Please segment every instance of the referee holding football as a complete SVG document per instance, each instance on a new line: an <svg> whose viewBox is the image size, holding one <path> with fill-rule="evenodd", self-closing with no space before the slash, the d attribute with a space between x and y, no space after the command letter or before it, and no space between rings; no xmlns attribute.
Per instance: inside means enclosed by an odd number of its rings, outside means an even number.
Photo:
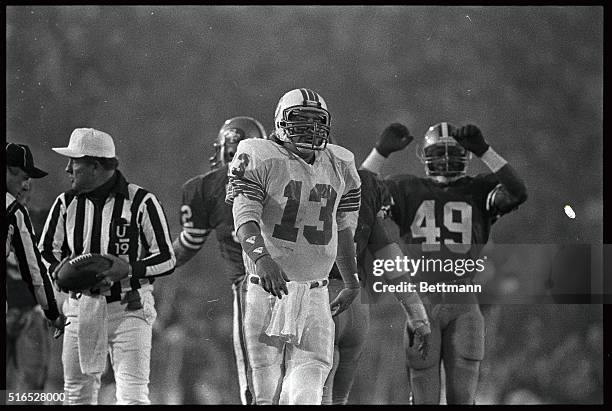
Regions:
<svg viewBox="0 0 612 411"><path fill-rule="evenodd" d="M103 254L112 260L112 267L100 274L101 280L94 288L78 293L71 290L63 311L73 325L66 328L62 356L66 404L97 404L101 378L109 353L115 376L117 404L149 404L149 383L152 324L157 316L152 293L154 278L174 272L175 258L167 222L161 205L155 195L133 183L128 183L119 170L113 140L109 134L90 128L77 128L72 132L68 147L52 148L57 153L70 158L65 171L69 174L72 188L57 197L49 213L39 244L42 255L54 279L59 266L67 257L72 258L88 253Z"/></svg>

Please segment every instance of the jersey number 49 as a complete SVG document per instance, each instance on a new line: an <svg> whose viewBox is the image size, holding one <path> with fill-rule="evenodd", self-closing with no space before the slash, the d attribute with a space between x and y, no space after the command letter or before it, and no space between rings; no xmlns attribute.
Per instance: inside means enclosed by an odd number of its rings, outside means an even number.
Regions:
<svg viewBox="0 0 612 411"><path fill-rule="evenodd" d="M462 234L460 243L450 238L444 238L443 241L447 248L454 253L465 253L469 251L471 247L472 225L472 206L467 203L459 201L450 201L443 204L443 225L450 232ZM442 238L441 233L441 229L436 223L435 212L436 200L424 200L418 208L413 221L410 227L413 238L425 238L422 248L423 252L439 251Z"/></svg>

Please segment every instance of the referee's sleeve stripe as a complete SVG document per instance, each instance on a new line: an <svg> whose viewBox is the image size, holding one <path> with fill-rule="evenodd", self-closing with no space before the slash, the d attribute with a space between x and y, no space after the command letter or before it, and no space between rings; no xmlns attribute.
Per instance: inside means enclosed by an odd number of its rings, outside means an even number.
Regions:
<svg viewBox="0 0 612 411"><path fill-rule="evenodd" d="M49 265L49 271L53 272L54 268L58 265L60 261L56 257L54 253L54 243L59 242L64 243L64 239L58 239L61 234L57 232L57 229L59 218L61 211L61 200L58 196L53 206L42 233L41 237L42 247L40 247L42 256Z"/></svg>
<svg viewBox="0 0 612 411"><path fill-rule="evenodd" d="M51 282L46 268L43 262L39 251L36 245L36 237L33 230L29 216L26 210L20 207L15 216L18 225L23 224L28 232L17 229L18 238L16 250L22 256L17 255L20 266L20 271L23 267L22 276L28 284L33 294L43 309L47 311L47 315L51 318L57 318L58 311Z"/></svg>
<svg viewBox="0 0 612 411"><path fill-rule="evenodd" d="M157 275L161 275L173 271L174 262L172 260L172 255L170 251L170 246L171 242L169 232L165 218L162 223L163 210L160 204L151 197L145 201L145 204L154 235L156 244L160 252L147 258L140 260L146 265L148 273L145 273L146 276Z"/></svg>

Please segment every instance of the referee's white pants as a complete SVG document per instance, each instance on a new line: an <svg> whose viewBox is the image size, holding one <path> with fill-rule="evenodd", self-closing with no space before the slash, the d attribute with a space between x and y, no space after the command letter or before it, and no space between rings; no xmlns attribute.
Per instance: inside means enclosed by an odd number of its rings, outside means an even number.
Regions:
<svg viewBox="0 0 612 411"><path fill-rule="evenodd" d="M333 360L334 326L329 305L329 299L327 287L310 288L310 304L305 308L308 313L300 344L296 345L285 343L277 338L268 336L265 331L270 321L273 308L277 298L268 293L260 286L249 281L247 286L246 303L244 314L244 333L247 346L249 365L251 366L255 401L257 405L279 404L300 405L308 404L321 405L324 383L331 369Z"/></svg>
<svg viewBox="0 0 612 411"><path fill-rule="evenodd" d="M139 289L143 308L132 311L126 311L126 305L119 302L108 303L108 348L115 377L116 387L116 399L118 405L137 404L149 404L149 388L150 358L152 335L152 325L157 315L154 306L154 300L150 289ZM67 298L64 311L70 324L65 329L62 357L64 376L64 389L66 396L65 405L86 404L96 405L98 401L98 395L101 383L101 373L92 375L82 373L79 361L78 340L78 309L79 299Z"/></svg>

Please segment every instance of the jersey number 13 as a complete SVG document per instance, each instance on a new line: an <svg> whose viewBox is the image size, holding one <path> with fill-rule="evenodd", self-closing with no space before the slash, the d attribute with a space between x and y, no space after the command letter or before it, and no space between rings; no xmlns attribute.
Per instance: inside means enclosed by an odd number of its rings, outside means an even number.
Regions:
<svg viewBox="0 0 612 411"><path fill-rule="evenodd" d="M337 193L333 187L327 184L317 184L310 191L308 201L315 202L321 202L323 198L327 200L325 205L320 208L319 220L323 222L323 229L319 230L316 226L305 225L303 228L303 234L309 244L318 245L326 245L330 242L332 237L333 217L333 211L337 197ZM302 182L295 180L290 180L284 189L284 196L288 198L279 224L275 224L272 236L276 238L296 243L298 234L299 228L295 227L298 210L300 206Z"/></svg>

